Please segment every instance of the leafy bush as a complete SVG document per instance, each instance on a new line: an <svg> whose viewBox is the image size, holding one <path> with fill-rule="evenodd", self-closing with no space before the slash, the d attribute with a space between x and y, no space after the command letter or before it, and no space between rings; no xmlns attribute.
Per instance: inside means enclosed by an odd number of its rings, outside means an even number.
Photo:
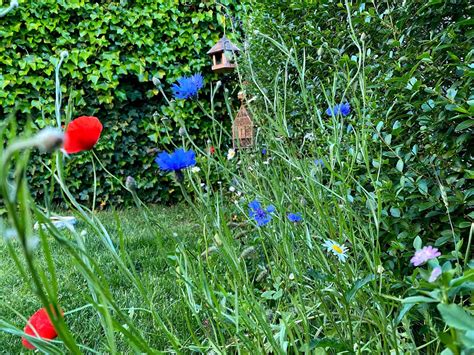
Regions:
<svg viewBox="0 0 474 355"><path fill-rule="evenodd" d="M344 101L362 105L359 113L367 119L357 121L350 117L340 124L340 138L349 162L355 141L348 131L352 129L370 131L372 163L370 172L364 172L365 167L355 164L361 186L352 183L353 198L363 206L370 200L363 190L377 176L379 189L366 191L382 206L381 222L383 245L393 257L387 261L393 269L397 259L417 235L440 246L450 242L461 243L466 239L473 219L474 191L472 187L472 151L469 147L473 129L474 99L472 92L472 23L467 14L472 6L465 1L412 1L394 6L387 2L371 3L363 1L356 1L347 6L337 1L283 3L266 1L254 3L253 17L248 30L253 69L252 73L270 97L276 93L286 98L287 131L278 133L293 141L300 142L310 134L315 140L311 148L318 146L329 154L335 142L327 139L327 131L321 126L314 127L312 117L323 124L329 119L325 113L327 100L334 104ZM304 64L305 87L301 87L300 71L285 53L290 51ZM287 78L289 88L283 93L274 78ZM362 69L367 85L360 91L357 73ZM370 214L370 208L363 208L363 213ZM346 90L345 83L351 81L351 86ZM313 103L318 109L316 113L312 108ZM346 11L350 10L350 22Z"/></svg>
<svg viewBox="0 0 474 355"><path fill-rule="evenodd" d="M191 101L174 103L174 114L170 116L170 110L159 90L152 82L153 77L159 78L165 89L180 76L200 71L205 75L207 83L217 77L210 73L210 59L206 53L222 34L225 13L237 17L241 8L237 1L224 0L217 3L194 1L181 2L169 1L116 1L90 2L82 0L68 1L23 1L19 7L3 18L0 33L0 115L15 114L22 127L30 116L39 129L53 123L54 103L54 69L61 51L67 50L70 54L61 67L62 93L64 101L69 103L74 116L95 115L105 124L103 135L96 149L102 161L118 177L135 176L146 200L154 202L171 200L170 179L160 175L153 161L157 149L161 150L169 146L173 138L178 137L179 126L185 125L189 133L201 143L206 142L211 124L196 111L197 104ZM91 176L91 163L88 155L83 154L71 159L66 167L72 191L82 200L89 200L93 187ZM105 179L106 172L98 168L97 200L103 204L120 203L126 195L121 194L117 183ZM43 197L43 186L50 176L38 159L30 173L30 182L38 199ZM216 106L216 118L228 123L222 106ZM210 93L207 85L202 95ZM232 26L227 19L227 28Z"/></svg>

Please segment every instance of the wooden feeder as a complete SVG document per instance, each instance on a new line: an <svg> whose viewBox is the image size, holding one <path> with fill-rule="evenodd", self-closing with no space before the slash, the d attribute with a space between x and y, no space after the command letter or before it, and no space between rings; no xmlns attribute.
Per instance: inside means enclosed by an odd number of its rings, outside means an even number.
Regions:
<svg viewBox="0 0 474 355"><path fill-rule="evenodd" d="M254 128L250 113L246 109L244 101L245 97L241 91L238 95L239 100L241 101L241 106L233 123L232 130L233 149L244 148L251 148L254 143Z"/></svg>
<svg viewBox="0 0 474 355"><path fill-rule="evenodd" d="M212 56L213 63L212 70L219 73L224 72L229 72L233 71L236 66L234 60L234 56L240 51L225 35L206 53Z"/></svg>

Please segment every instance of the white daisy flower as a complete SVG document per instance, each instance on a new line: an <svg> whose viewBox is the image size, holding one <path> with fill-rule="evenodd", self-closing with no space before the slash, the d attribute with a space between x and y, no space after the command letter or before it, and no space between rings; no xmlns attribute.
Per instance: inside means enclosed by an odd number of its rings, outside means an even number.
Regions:
<svg viewBox="0 0 474 355"><path fill-rule="evenodd" d="M231 149L233 148L229 149L227 155L227 159L230 160L234 158L236 154L236 153L235 149Z"/></svg>
<svg viewBox="0 0 474 355"><path fill-rule="evenodd" d="M347 253L348 249L343 245L335 242L331 240L326 240L323 246L326 247L327 251L332 253L337 256L340 261L345 262L346 258L348 257Z"/></svg>

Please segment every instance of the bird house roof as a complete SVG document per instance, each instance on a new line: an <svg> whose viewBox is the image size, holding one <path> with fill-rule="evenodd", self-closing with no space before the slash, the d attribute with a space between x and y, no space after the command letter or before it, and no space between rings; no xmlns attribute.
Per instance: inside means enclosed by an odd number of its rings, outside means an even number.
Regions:
<svg viewBox="0 0 474 355"><path fill-rule="evenodd" d="M251 115L250 114L245 107L246 106L241 106L239 110L235 119L235 124L238 125L253 125L253 123L251 119Z"/></svg>
<svg viewBox="0 0 474 355"><path fill-rule="evenodd" d="M215 53L227 51L238 52L241 50L236 46L224 35L224 36L206 53L210 55Z"/></svg>

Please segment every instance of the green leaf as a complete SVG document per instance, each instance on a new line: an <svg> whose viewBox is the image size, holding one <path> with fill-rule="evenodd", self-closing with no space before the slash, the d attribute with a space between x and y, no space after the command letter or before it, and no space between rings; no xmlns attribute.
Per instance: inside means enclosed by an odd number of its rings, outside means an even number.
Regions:
<svg viewBox="0 0 474 355"><path fill-rule="evenodd" d="M432 297L418 296L414 296L412 297L408 297L404 299L401 301L403 304L420 303L431 303L440 302L439 300L431 298Z"/></svg>
<svg viewBox="0 0 474 355"><path fill-rule="evenodd" d="M426 195L428 193L428 189L427 182L425 179L422 179L417 182L418 190L422 193Z"/></svg>
<svg viewBox="0 0 474 355"><path fill-rule="evenodd" d="M455 132L457 132L465 130L474 126L474 119L470 119L465 121L464 121L459 124L455 127Z"/></svg>
<svg viewBox="0 0 474 355"><path fill-rule="evenodd" d="M457 90L453 88L452 88L448 89L448 90L446 95L449 100L453 101L455 98L457 94Z"/></svg>
<svg viewBox="0 0 474 355"><path fill-rule="evenodd" d="M392 216L397 218L400 217L401 213L400 214L400 210L399 208L391 207L390 209L390 213Z"/></svg>
<svg viewBox="0 0 474 355"><path fill-rule="evenodd" d="M446 324L451 327L457 329L461 330L470 331L474 330L474 317L468 313L461 307L456 304L438 304L437 308Z"/></svg>
<svg viewBox="0 0 474 355"><path fill-rule="evenodd" d="M407 303L405 304L404 304L397 317L395 320L395 325L398 325L401 321L405 315L409 310L415 306L415 303Z"/></svg>
<svg viewBox="0 0 474 355"><path fill-rule="evenodd" d="M455 279L451 280L450 285L450 287L456 287L468 282L474 282L474 269L470 269L470 270L465 271L464 275Z"/></svg>
<svg viewBox="0 0 474 355"><path fill-rule="evenodd" d="M384 125L384 122L383 121L379 121L376 127L376 129L379 133L380 132Z"/></svg>
<svg viewBox="0 0 474 355"><path fill-rule="evenodd" d="M412 91L415 86L417 82L417 79L415 77L411 77L413 78L410 78L406 86L407 89Z"/></svg>
<svg viewBox="0 0 474 355"><path fill-rule="evenodd" d="M348 303L352 301L352 300L355 296L356 292L362 288L364 286L375 279L375 275L373 274L369 274L369 275L362 279L360 279L355 282L353 287L346 293L345 298Z"/></svg>
<svg viewBox="0 0 474 355"><path fill-rule="evenodd" d="M404 164L403 160L399 159L396 165L396 169L400 172L403 172Z"/></svg>
<svg viewBox="0 0 474 355"><path fill-rule="evenodd" d="M422 247L422 241L420 237L421 236L417 236L414 240L413 242L413 246L415 249L416 250L420 250Z"/></svg>

